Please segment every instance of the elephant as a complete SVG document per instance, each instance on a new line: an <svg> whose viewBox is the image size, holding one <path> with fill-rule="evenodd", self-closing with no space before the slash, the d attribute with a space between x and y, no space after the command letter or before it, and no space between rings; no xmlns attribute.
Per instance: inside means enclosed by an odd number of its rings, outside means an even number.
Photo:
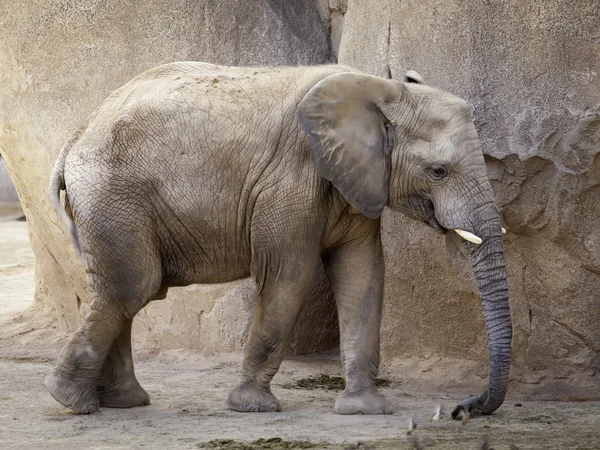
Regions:
<svg viewBox="0 0 600 450"><path fill-rule="evenodd" d="M134 375L130 330L135 314L151 300L164 298L169 287L201 283L219 283L251 276L256 280L258 299L244 353L240 382L227 396L226 407L241 412L281 411L280 403L269 386L286 353L295 324L320 261L332 286L339 318L341 363L347 385L335 401L334 411L339 414L386 414L394 410L377 388L384 275L380 217L386 206L420 221L439 232L463 237L481 296L489 344L490 376L486 391L459 403L452 416L490 414L503 403L508 386L512 334L502 228L470 107L464 100L423 83L415 72L399 80L380 78L340 65L301 67L228 67L199 62L175 62L149 69L109 95L62 147L49 181L51 204L68 227L82 262L93 297L83 322L64 347L44 385L58 402L79 413L92 413L100 407L131 407L149 404L149 397Z"/></svg>

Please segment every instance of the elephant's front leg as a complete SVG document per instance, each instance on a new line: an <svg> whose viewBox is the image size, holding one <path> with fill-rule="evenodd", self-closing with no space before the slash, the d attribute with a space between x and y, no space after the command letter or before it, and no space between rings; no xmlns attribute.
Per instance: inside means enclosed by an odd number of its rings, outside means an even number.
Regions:
<svg viewBox="0 0 600 450"><path fill-rule="evenodd" d="M270 257L256 265L261 267L257 275L259 288L259 298L256 306L243 361L241 381L238 386L229 393L227 400L227 408L243 412L273 412L281 410L280 403L270 390L270 381L276 373L289 347L294 327L316 270L318 254L309 255L298 253L292 255L284 251L274 260Z"/></svg>
<svg viewBox="0 0 600 450"><path fill-rule="evenodd" d="M376 385L380 356L380 329L383 289L384 265L379 230L378 226L369 236L354 240L329 252L325 259L325 267L331 281L338 310L341 338L341 357L347 386L336 401L335 412L339 414L390 414L392 410L385 398L378 392Z"/></svg>

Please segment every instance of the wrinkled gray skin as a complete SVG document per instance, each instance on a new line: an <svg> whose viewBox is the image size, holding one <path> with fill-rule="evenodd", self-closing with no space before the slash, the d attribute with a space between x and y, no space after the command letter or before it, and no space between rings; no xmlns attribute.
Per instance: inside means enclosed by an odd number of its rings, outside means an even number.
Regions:
<svg viewBox="0 0 600 450"><path fill-rule="evenodd" d="M459 227L483 238L483 245L467 244L482 298L489 340L491 369L488 389L482 395L463 401L453 415L466 408L473 415L491 413L502 404L508 385L511 333L505 264L500 223L478 138L466 102L422 84L381 79L338 66L302 68L238 68L186 62L164 65L142 74L111 95L65 145L54 168L51 184L52 203L70 226L80 250L94 298L89 315L65 347L45 386L59 402L82 414L96 411L99 406L128 407L148 404L150 399L135 377L131 352L131 320L152 299L163 298L169 286L230 281L251 275L257 280L259 297L244 357L241 382L228 396L227 407L239 411L280 411L280 404L270 391L270 383L286 353L295 323L321 257L334 290L341 330L341 357L347 385L334 406L339 414L372 414L392 412L375 385L379 362L379 336L384 274L379 218L385 205L420 220L441 232ZM65 188L68 216L60 205L59 191Z"/></svg>

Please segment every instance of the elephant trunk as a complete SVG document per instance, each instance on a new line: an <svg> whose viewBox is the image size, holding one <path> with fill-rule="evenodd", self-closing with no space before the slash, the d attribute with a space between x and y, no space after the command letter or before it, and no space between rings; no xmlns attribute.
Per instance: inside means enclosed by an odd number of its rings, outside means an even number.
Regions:
<svg viewBox="0 0 600 450"><path fill-rule="evenodd" d="M462 401L452 414L453 418L457 417L461 411L466 411L472 416L482 414L490 414L502 405L508 386L511 356L511 347L512 331L509 304L507 275L504 249L502 239L502 231L495 205L492 217L475 231L482 239L481 245L468 243L470 257L481 298L488 338L490 369L489 386L481 395Z"/></svg>

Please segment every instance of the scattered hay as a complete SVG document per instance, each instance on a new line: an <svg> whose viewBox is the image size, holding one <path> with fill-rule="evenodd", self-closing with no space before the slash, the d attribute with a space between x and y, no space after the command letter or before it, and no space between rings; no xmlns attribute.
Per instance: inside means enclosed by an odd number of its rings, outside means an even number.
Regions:
<svg viewBox="0 0 600 450"><path fill-rule="evenodd" d="M232 440L214 440L204 443L197 444L198 449L229 450L257 450L261 449L276 450L309 449L321 449L326 448L326 444L314 443L306 441L287 441L280 438L269 438L267 439L260 439L250 442L244 442Z"/></svg>
<svg viewBox="0 0 600 450"><path fill-rule="evenodd" d="M295 389L314 390L318 389L327 390L340 391L345 388L345 380L339 376L332 376L325 374L321 374L315 377L304 378L299 380L294 383L285 384L282 387L286 389ZM387 387L391 384L389 380L381 379L376 379L376 387Z"/></svg>

